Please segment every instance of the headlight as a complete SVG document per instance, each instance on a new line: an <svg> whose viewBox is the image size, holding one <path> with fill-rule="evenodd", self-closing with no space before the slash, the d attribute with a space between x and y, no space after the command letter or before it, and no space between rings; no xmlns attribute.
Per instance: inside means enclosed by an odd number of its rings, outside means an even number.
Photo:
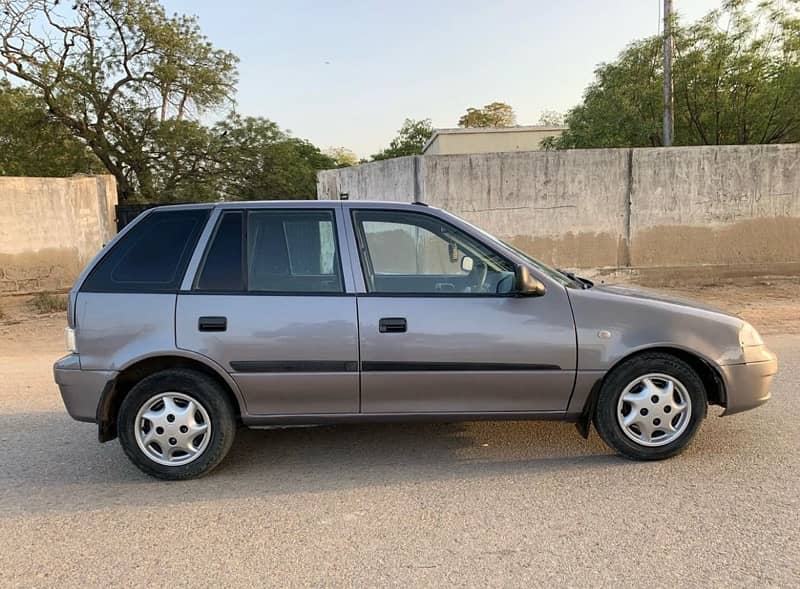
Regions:
<svg viewBox="0 0 800 589"><path fill-rule="evenodd" d="M65 341L67 350L72 353L77 353L77 350L75 334L75 329L67 327L65 330Z"/></svg>
<svg viewBox="0 0 800 589"><path fill-rule="evenodd" d="M763 341L760 335L754 327L748 323L745 322L740 331L739 337L741 346L746 347L763 346Z"/></svg>

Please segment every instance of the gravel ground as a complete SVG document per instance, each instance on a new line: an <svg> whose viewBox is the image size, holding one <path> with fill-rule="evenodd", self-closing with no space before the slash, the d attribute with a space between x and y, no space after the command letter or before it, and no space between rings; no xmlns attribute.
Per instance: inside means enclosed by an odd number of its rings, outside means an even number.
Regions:
<svg viewBox="0 0 800 589"><path fill-rule="evenodd" d="M780 320L764 330L781 363L772 401L758 410L724 419L714 409L691 447L680 457L661 463L634 463L616 457L593 435L585 442L570 424L513 422L446 425L345 426L263 431L241 430L231 453L221 467L205 479L181 483L160 483L139 473L127 460L116 442L98 445L94 426L72 421L66 414L51 377L50 364L62 352L62 316L21 320L13 315L0 328L0 586L213 586L484 586L513 587L528 585L672 587L800 586L800 436L796 427L800 419L800 334L779 333Z"/></svg>

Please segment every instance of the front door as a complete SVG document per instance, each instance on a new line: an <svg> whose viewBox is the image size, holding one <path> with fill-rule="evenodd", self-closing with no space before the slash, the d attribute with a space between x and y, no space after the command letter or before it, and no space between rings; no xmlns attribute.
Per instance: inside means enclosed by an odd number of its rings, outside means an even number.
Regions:
<svg viewBox="0 0 800 589"><path fill-rule="evenodd" d="M249 415L279 415L357 413L359 409L359 390L356 298L346 293L337 236L336 209L306 208L291 209L255 208L224 211L220 216L191 291L178 295L176 318L177 347L206 355L228 370L240 388Z"/></svg>
<svg viewBox="0 0 800 589"><path fill-rule="evenodd" d="M513 295L514 265L463 231L432 214L392 210L364 209L351 212L367 293L358 297L361 355L361 411L367 413L565 412L574 382L576 366L576 344L573 320L565 289L552 287L541 297L521 297Z"/></svg>

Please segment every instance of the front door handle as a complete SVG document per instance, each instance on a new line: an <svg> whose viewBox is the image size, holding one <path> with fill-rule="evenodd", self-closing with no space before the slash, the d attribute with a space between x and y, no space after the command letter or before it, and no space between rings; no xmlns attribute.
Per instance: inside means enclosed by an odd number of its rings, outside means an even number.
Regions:
<svg viewBox="0 0 800 589"><path fill-rule="evenodd" d="M407 322L405 318L381 318L379 321L379 333L402 333L407 331Z"/></svg>
<svg viewBox="0 0 800 589"><path fill-rule="evenodd" d="M199 318L198 323L198 327L199 331L212 332L224 332L227 328L227 318L222 316L204 316Z"/></svg>

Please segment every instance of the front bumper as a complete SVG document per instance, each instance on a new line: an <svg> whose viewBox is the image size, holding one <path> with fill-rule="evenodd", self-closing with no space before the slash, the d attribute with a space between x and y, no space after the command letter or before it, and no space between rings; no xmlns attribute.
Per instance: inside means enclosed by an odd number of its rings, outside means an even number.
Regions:
<svg viewBox="0 0 800 589"><path fill-rule="evenodd" d="M114 371L81 370L78 354L70 354L58 360L54 365L54 378L59 387L62 398L67 411L72 418L80 421L96 423L97 419L97 409L103 393L107 386L114 381L118 373Z"/></svg>
<svg viewBox="0 0 800 589"><path fill-rule="evenodd" d="M767 402L771 398L770 386L778 368L777 357L763 345L749 351L747 357L753 361L742 364L721 366L726 386L726 399L724 415L731 415L757 407Z"/></svg>

